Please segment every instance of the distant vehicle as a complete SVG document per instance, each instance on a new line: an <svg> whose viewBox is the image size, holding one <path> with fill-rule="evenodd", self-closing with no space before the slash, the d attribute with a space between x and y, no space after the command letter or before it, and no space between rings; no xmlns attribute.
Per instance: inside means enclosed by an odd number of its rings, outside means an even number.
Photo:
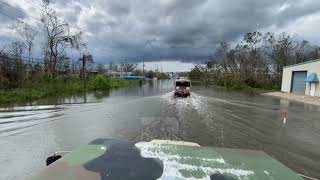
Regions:
<svg viewBox="0 0 320 180"><path fill-rule="evenodd" d="M55 154L47 159L47 167L40 172L33 175L30 180L96 180L119 179L124 180L137 179L141 180L158 179L196 179L227 180L238 180L242 179L251 180L255 180L259 179L264 180L268 179L279 180L304 180L299 175L265 153L260 151L221 148L207 147L202 147L196 143L188 142L161 140L154 140L150 142L140 142L135 144L130 142L111 139L97 139L87 145L83 145L71 152L64 152L60 155Z"/></svg>
<svg viewBox="0 0 320 180"><path fill-rule="evenodd" d="M191 81L187 79L182 79L178 78L175 82L174 84L175 88L174 93L176 96L190 96L191 90Z"/></svg>

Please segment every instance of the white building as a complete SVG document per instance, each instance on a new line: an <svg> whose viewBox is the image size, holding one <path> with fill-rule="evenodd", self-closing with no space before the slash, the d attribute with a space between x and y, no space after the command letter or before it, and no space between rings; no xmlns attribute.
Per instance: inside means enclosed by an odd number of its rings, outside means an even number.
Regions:
<svg viewBox="0 0 320 180"><path fill-rule="evenodd" d="M104 74L112 78L123 78L124 76L128 76L132 75L132 72L121 72L109 71Z"/></svg>
<svg viewBox="0 0 320 180"><path fill-rule="evenodd" d="M320 59L317 60L309 61L284 67L283 71L282 84L281 91L284 92L299 94L312 96L316 96L320 97L320 88L319 81L318 77L320 77Z"/></svg>

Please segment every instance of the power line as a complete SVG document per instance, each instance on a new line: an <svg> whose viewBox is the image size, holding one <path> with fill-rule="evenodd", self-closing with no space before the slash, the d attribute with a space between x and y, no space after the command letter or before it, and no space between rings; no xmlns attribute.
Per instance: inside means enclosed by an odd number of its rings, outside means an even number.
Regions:
<svg viewBox="0 0 320 180"><path fill-rule="evenodd" d="M2 11L0 11L0 13L9 18L13 20L20 20L7 14Z"/></svg>
<svg viewBox="0 0 320 180"><path fill-rule="evenodd" d="M0 53L0 56L7 56L12 57L17 56L15 54L7 53ZM28 58L30 57L20 55L21 58ZM43 60L43 58L31 58L34 59L39 60Z"/></svg>
<svg viewBox="0 0 320 180"><path fill-rule="evenodd" d="M3 53L1 54L0 52L0 57L8 57L12 59L21 60L24 62L29 62L29 58L28 56L19 55L19 56L21 59L16 58L16 55L15 54L7 53ZM41 58L37 57L39 58L35 57L31 57L30 59L34 62L38 62L42 63L45 59L46 58ZM71 59L70 57L67 58ZM36 60L37 61L35 61L33 60Z"/></svg>
<svg viewBox="0 0 320 180"><path fill-rule="evenodd" d="M21 59L13 57L4 57L2 58L7 58L7 60L14 60L19 61L25 64L45 64L45 62L43 61L31 61L33 60L30 61L26 59Z"/></svg>
<svg viewBox="0 0 320 180"><path fill-rule="evenodd" d="M0 4L1 3L5 5L9 6L14 9L15 9L28 16L36 20L37 21L41 21L41 18L35 17L29 14L24 11L22 11L22 9L17 8L13 6L8 3L1 0L0 0ZM31 2L33 1L27 0L23 0L26 2L36 9L40 10L41 12L45 13L43 7L37 5L33 3ZM16 17L9 16L8 14L4 15L8 17L11 19L15 20L15 19L17 20L19 19ZM39 28L34 26L35 30ZM66 18L62 18L61 20L65 19ZM29 24L28 24L28 25L32 26ZM59 16L58 18L60 18ZM16 18L14 19L12 18ZM39 32L38 30L37 32Z"/></svg>
<svg viewBox="0 0 320 180"><path fill-rule="evenodd" d="M41 12L42 11L44 10L41 10L42 8L42 7L35 4L28 0L23 0L32 6L33 7L37 9L40 9Z"/></svg>
<svg viewBox="0 0 320 180"><path fill-rule="evenodd" d="M39 31L38 31L36 26L31 25L25 22L20 18L11 16L8 14L2 11L0 11L1 14L15 21L19 21L24 23L25 24L26 24L32 28L34 30L38 32L41 32ZM4 4L7 5L1 1L0 2L0 3Z"/></svg>
<svg viewBox="0 0 320 180"><path fill-rule="evenodd" d="M32 16L24 11L21 10L23 9L20 9L16 7L15 7L8 3L3 1L0 1L0 3L6 6L8 6L18 11L23 14L32 18L38 21L39 20L41 20L36 17Z"/></svg>

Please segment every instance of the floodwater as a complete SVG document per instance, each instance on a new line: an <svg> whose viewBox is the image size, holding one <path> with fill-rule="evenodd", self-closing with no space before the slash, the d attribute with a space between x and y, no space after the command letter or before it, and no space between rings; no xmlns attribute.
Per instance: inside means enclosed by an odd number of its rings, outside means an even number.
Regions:
<svg viewBox="0 0 320 180"><path fill-rule="evenodd" d="M126 139L132 141L148 141L154 139L164 139L179 140L195 142L203 146L211 146L262 150L299 173L314 177L320 178L320 107L272 97L218 90L194 85L192 95L187 98L175 98L172 91L173 81L156 81L146 83L143 87L121 89L106 93L87 94L82 96L67 98L53 98L32 103L31 105L0 109L0 179L12 180L25 178L45 167L45 159L56 151L61 150L72 150L80 145L85 144L97 138L109 138ZM286 124L283 124L282 111L288 111L289 116Z"/></svg>

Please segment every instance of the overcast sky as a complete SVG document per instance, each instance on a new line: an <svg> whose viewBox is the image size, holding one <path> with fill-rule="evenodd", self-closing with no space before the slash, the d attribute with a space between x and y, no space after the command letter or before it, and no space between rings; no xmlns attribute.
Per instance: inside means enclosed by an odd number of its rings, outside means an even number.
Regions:
<svg viewBox="0 0 320 180"><path fill-rule="evenodd" d="M72 27L83 31L88 44L88 51L92 53L96 61L107 63L111 61L116 63L125 60L139 62L143 60L148 61L180 61L196 63L205 61L213 52L216 45L222 41L237 41L244 33L258 30L278 32L284 31L298 34L298 38L306 39L315 44L320 44L320 0L193 0L67 0L55 0L51 5L58 13L60 17L66 18ZM35 24L40 15L41 0L0 0L0 19L1 23L0 30L0 40L2 44L11 41L16 35L12 29L13 20L6 16L24 19L31 24Z"/></svg>

